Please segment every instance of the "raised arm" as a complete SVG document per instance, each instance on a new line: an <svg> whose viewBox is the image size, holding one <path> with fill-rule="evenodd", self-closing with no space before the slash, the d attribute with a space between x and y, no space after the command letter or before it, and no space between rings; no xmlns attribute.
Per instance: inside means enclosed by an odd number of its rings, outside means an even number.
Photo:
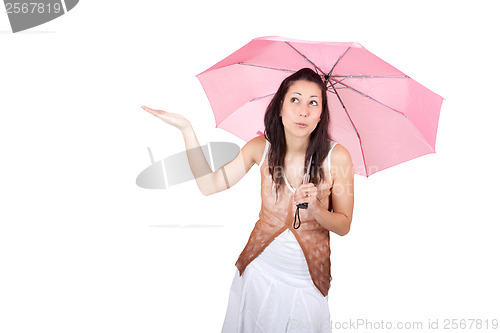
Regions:
<svg viewBox="0 0 500 333"><path fill-rule="evenodd" d="M235 158L217 170L212 172L203 154L193 128L190 126L182 131L186 147L189 163L192 171L196 178L197 183L200 190L204 195L210 195L227 189L235 185L250 169L254 163L258 163L257 158L259 151L262 146L263 137L257 137L246 143Z"/></svg>
<svg viewBox="0 0 500 333"><path fill-rule="evenodd" d="M211 169L204 155L194 131L189 121L181 115L160 110L154 110L144 106L142 108L166 122L180 129L183 135L190 168L196 180L198 187L203 195L210 195L225 190L234 185L248 172L254 163L258 163L265 147L265 141L264 137L257 137L251 140L244 146L233 160L214 172Z"/></svg>

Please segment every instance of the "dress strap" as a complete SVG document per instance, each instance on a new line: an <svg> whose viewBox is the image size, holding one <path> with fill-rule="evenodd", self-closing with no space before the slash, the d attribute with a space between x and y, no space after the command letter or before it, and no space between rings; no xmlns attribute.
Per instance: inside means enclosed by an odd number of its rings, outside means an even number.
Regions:
<svg viewBox="0 0 500 333"><path fill-rule="evenodd" d="M259 167L261 167L263 163L265 157L266 157L269 145L269 142L266 138L266 145L263 155L259 164Z"/></svg>
<svg viewBox="0 0 500 333"><path fill-rule="evenodd" d="M327 157L328 161L328 169L330 173L331 167L331 160L330 156L333 149L337 144L336 140L335 142L334 140L333 143L332 147L331 147Z"/></svg>

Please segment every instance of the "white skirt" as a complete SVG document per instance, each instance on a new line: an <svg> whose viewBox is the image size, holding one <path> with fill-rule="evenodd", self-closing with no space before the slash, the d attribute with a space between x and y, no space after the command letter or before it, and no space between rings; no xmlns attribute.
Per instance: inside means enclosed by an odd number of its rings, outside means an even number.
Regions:
<svg viewBox="0 0 500 333"><path fill-rule="evenodd" d="M292 232L287 229L267 246L262 253L249 264L241 276L237 268L230 290L227 310L223 326L222 333L242 333L327 332L331 332L328 296L324 297L312 282L304 254Z"/></svg>

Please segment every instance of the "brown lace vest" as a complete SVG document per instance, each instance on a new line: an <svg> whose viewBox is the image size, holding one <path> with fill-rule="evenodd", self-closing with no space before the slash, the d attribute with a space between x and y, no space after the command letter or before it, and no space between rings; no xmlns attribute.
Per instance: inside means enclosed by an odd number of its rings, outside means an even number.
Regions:
<svg viewBox="0 0 500 333"><path fill-rule="evenodd" d="M266 147L260 164L261 180L261 191L262 203L259 217L246 245L235 264L241 276L249 263L254 259L280 234L288 228L293 232L305 256L312 281L323 296L327 296L330 287L331 273L329 231L316 221L306 209L300 209L300 217L301 223L299 229L294 229L292 225L294 220L296 207L293 203L293 192L288 182L283 187L276 202L275 187L268 169L267 152L270 143L266 139ZM333 142L329 153L322 166L325 174L325 180L317 186L318 192L317 196L320 202L325 208L329 209L329 198L332 188L332 178L330 174L330 158L331 150L337 142Z"/></svg>

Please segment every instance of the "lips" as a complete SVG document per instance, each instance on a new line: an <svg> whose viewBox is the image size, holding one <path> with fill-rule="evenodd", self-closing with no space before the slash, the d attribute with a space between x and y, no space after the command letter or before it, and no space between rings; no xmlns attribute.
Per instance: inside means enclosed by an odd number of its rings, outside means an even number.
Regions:
<svg viewBox="0 0 500 333"><path fill-rule="evenodd" d="M307 126L307 124L301 123L296 123L299 127L303 127L302 128Z"/></svg>

